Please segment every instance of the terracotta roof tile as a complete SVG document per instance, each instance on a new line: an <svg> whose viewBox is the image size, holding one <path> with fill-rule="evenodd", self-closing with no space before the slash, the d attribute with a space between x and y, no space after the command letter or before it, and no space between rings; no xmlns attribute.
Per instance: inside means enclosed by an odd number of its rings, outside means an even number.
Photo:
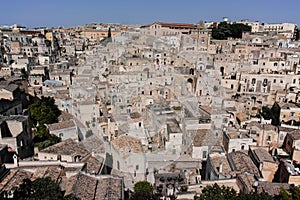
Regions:
<svg viewBox="0 0 300 200"><path fill-rule="evenodd" d="M72 120L67 120L69 121L65 121L51 124L47 125L49 130L49 131L53 131L63 129L72 127L76 127L76 125L74 121Z"/></svg>
<svg viewBox="0 0 300 200"><path fill-rule="evenodd" d="M89 154L88 150L87 150L81 146L75 141L71 139L68 139L59 143L41 150L41 152L46 153L58 154L63 155L80 155L82 158L88 155Z"/></svg>

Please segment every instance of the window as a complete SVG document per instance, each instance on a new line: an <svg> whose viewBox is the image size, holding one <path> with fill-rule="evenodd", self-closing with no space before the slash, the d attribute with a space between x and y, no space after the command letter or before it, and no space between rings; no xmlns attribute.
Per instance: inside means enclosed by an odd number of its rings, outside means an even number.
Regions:
<svg viewBox="0 0 300 200"><path fill-rule="evenodd" d="M254 84L256 83L256 79L254 78L253 78L251 83Z"/></svg>
<svg viewBox="0 0 300 200"><path fill-rule="evenodd" d="M275 80L274 78L273 83L276 83L276 79Z"/></svg>
<svg viewBox="0 0 300 200"><path fill-rule="evenodd" d="M207 151L203 151L202 156L202 158L207 158Z"/></svg>
<svg viewBox="0 0 300 200"><path fill-rule="evenodd" d="M268 80L269 79L264 79L263 82L263 86L267 86Z"/></svg>
<svg viewBox="0 0 300 200"><path fill-rule="evenodd" d="M284 138L284 134L282 132L280 135L280 140L282 141Z"/></svg>

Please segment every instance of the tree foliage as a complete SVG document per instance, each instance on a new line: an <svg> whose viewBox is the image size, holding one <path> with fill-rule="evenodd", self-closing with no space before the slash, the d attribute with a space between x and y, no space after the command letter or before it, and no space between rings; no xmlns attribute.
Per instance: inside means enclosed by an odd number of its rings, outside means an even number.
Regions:
<svg viewBox="0 0 300 200"><path fill-rule="evenodd" d="M236 23L230 24L226 22L222 22L220 23L219 23L218 27L213 28L212 31L212 37L215 39L221 40L225 40L231 37L234 38L242 38L243 31L244 32L250 32L252 27L244 24Z"/></svg>
<svg viewBox="0 0 300 200"><path fill-rule="evenodd" d="M271 200L274 198L268 194L264 192L262 193L253 192L248 194L244 193L237 193L233 188L226 186L219 186L219 185L215 183L216 184L209 186L205 186L207 187L203 188L202 193L200 196L195 196L194 199L197 200L225 200L229 199L234 200Z"/></svg>
<svg viewBox="0 0 300 200"><path fill-rule="evenodd" d="M263 192L261 193L253 192L248 194L244 193L239 193L235 199L236 200L273 200L273 197L268 194L269 193Z"/></svg>
<svg viewBox="0 0 300 200"><path fill-rule="evenodd" d="M22 184L14 191L14 199L18 199L31 200L35 199L56 200L75 200L79 199L72 195L67 195L69 196L64 197L64 193L57 182L52 181L50 177L45 177L47 178L37 178L36 180L32 181L29 179L24 179Z"/></svg>
<svg viewBox="0 0 300 200"><path fill-rule="evenodd" d="M225 186L221 186L221 187L217 184L215 183L214 185L210 185L203 188L202 193L199 197L197 197L193 198L196 200L223 200L232 199L236 198L237 194L237 193L233 188Z"/></svg>
<svg viewBox="0 0 300 200"><path fill-rule="evenodd" d="M43 125L41 125L36 128L40 129L41 127L45 127L45 128L41 128L46 130L46 131L42 136L40 132L35 136L34 141L35 146L38 147L39 150L41 150L48 147L58 143L61 142L61 138L56 136L57 135L51 134L47 131L47 130L45 126Z"/></svg>
<svg viewBox="0 0 300 200"><path fill-rule="evenodd" d="M153 188L151 184L152 183L150 183L146 181L138 181L134 186L134 192L132 196L132 200L150 200L154 198L153 192Z"/></svg>
<svg viewBox="0 0 300 200"><path fill-rule="evenodd" d="M271 109L266 106L263 106L261 111L261 115L265 118L264 119L270 120L268 119L272 119L272 122L271 123L276 126L280 124L280 110L279 106L275 103L272 107Z"/></svg>
<svg viewBox="0 0 300 200"><path fill-rule="evenodd" d="M279 195L278 195L274 198L277 200L300 200L300 186L293 186L288 189L288 190L281 188Z"/></svg>
<svg viewBox="0 0 300 200"><path fill-rule="evenodd" d="M41 124L50 124L58 122L58 117L61 113L61 112L55 104L55 100L51 97L43 97L40 99L42 100L36 101L29 106L29 110L31 115L31 119L33 120L34 125Z"/></svg>
<svg viewBox="0 0 300 200"><path fill-rule="evenodd" d="M61 113L61 112L55 104L55 100L51 97L42 97L40 100L36 101L30 105L29 106L30 116L36 131L35 130L35 135L36 135L34 139L35 146L37 146L40 150L57 143L61 141L62 140L58 137L54 135L49 133L45 125L46 124L50 124L58 122L58 118Z"/></svg>

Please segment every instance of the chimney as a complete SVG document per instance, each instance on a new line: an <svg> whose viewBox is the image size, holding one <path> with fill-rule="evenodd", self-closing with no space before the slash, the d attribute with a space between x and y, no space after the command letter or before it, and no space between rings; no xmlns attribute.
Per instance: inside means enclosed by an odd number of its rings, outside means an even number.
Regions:
<svg viewBox="0 0 300 200"><path fill-rule="evenodd" d="M17 167L19 166L19 163L18 158L16 154L14 154L13 157L14 162L14 166Z"/></svg>
<svg viewBox="0 0 300 200"><path fill-rule="evenodd" d="M219 166L219 173L222 173L222 163L220 163Z"/></svg>

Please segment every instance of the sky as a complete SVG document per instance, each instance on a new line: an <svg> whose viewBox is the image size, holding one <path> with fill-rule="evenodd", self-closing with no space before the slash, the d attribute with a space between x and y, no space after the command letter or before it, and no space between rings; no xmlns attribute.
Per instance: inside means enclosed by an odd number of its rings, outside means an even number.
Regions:
<svg viewBox="0 0 300 200"><path fill-rule="evenodd" d="M1 0L0 25L5 25L20 24L29 27L58 27L56 26L71 27L94 22L105 23L136 24L148 24L157 21L164 22L197 23L201 20L206 21L222 21L223 17L228 17L230 21L238 21L244 19L251 21L258 21L262 23L280 23L284 22L295 23L300 27L300 0L204 0Z"/></svg>

